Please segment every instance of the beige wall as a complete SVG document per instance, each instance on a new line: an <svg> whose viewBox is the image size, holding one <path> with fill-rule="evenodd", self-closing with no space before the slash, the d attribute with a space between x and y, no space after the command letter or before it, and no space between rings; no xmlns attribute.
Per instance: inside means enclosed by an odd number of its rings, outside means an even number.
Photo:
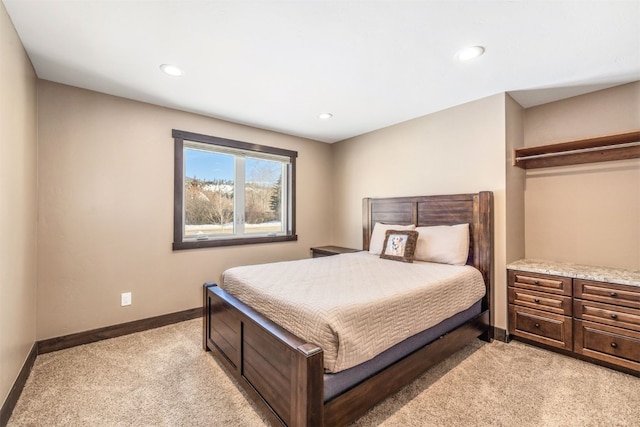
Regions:
<svg viewBox="0 0 640 427"><path fill-rule="evenodd" d="M514 149L524 146L524 118L525 110L507 94L506 99L506 133L505 156L506 184L506 262L508 263L516 261L525 257L525 204L524 197L525 175L524 170L513 166Z"/></svg>
<svg viewBox="0 0 640 427"><path fill-rule="evenodd" d="M334 217L331 240L334 244L357 248L362 246L362 197L380 197L464 193L490 190L494 192L495 204L495 240L496 326L506 328L506 307L505 262L506 252L505 215L505 94L499 94L399 124L334 144L333 148L334 196Z"/></svg>
<svg viewBox="0 0 640 427"><path fill-rule="evenodd" d="M218 281L223 270L233 266L309 257L310 246L329 244L331 209L331 145L248 127L40 80L38 88L39 116L39 169L41 184L39 195L39 221L38 340L201 306L201 284L206 281ZM289 149L298 151L297 168L297 242L178 251L172 252L173 188L173 128ZM132 291L132 306L120 307L120 293Z"/></svg>
<svg viewBox="0 0 640 427"><path fill-rule="evenodd" d="M527 170L526 175L525 207L526 229L526 257L632 269L640 269L640 159L550 168ZM625 85L527 109L525 113L525 146L543 145L640 129L640 82Z"/></svg>
<svg viewBox="0 0 640 427"><path fill-rule="evenodd" d="M0 406L4 402L36 339L36 208L37 204L36 85L36 75L2 3L0 3L0 301Z"/></svg>

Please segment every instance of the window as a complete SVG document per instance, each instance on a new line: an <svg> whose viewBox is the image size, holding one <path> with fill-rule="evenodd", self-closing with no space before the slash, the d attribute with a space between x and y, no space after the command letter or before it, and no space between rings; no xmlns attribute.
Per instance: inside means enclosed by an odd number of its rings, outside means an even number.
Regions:
<svg viewBox="0 0 640 427"><path fill-rule="evenodd" d="M295 160L298 152L182 131L173 130L175 145L174 206L174 250L256 243L264 243L297 240L295 232Z"/></svg>

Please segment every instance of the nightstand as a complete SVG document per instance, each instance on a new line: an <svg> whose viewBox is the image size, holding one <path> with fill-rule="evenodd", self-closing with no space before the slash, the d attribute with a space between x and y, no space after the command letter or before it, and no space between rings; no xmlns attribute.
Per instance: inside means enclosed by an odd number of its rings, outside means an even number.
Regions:
<svg viewBox="0 0 640 427"><path fill-rule="evenodd" d="M355 249L336 246L322 246L318 247L311 247L312 257L314 258L327 256L331 256L340 254L357 252L361 251L359 249Z"/></svg>

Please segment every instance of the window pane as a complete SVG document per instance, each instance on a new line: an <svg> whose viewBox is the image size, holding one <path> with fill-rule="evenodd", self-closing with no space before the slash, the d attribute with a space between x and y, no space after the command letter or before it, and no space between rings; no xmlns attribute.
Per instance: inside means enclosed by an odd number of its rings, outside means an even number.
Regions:
<svg viewBox="0 0 640 427"><path fill-rule="evenodd" d="M282 201L283 197L282 185L283 175L283 163L276 161L247 157L245 164L245 234L260 234L283 233Z"/></svg>
<svg viewBox="0 0 640 427"><path fill-rule="evenodd" d="M173 249L176 250L290 241L298 240L295 231L295 176L297 152L293 151L173 129L175 155L174 160L174 234Z"/></svg>
<svg viewBox="0 0 640 427"><path fill-rule="evenodd" d="M184 194L184 238L194 238L230 234L234 234L234 157L231 155L190 148L184 148L185 165Z"/></svg>

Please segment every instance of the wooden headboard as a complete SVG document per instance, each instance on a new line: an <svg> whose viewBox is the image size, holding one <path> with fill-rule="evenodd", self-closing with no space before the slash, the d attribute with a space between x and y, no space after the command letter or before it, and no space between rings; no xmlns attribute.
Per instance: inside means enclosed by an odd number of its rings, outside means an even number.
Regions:
<svg viewBox="0 0 640 427"><path fill-rule="evenodd" d="M480 193L408 197L380 198L363 198L363 249L368 250L372 231L376 222L403 225L414 224L418 226L451 225L468 223L470 227L470 246L467 264L476 267L483 275L487 289L487 309L492 298L493 258L493 193L489 191L478 192Z"/></svg>

